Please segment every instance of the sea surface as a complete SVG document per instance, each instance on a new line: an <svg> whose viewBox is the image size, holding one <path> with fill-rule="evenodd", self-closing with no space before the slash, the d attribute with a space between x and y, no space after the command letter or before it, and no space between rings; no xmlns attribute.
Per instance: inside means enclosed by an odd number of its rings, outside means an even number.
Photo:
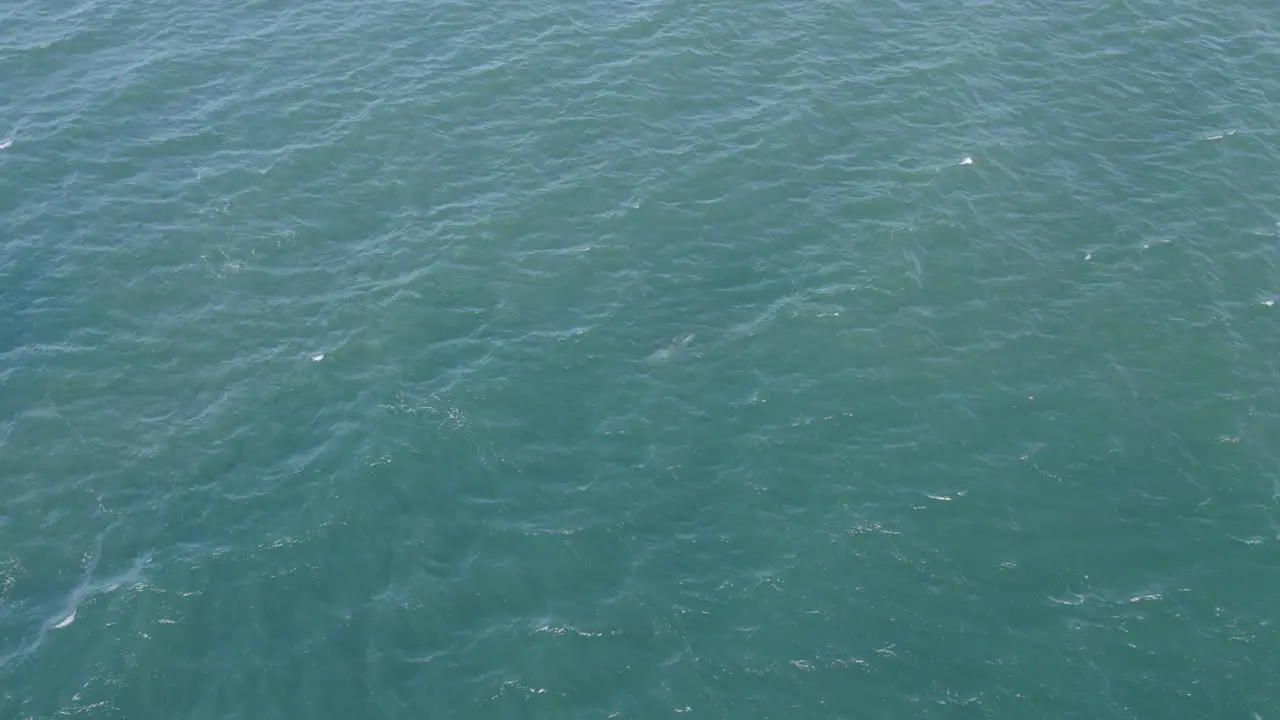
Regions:
<svg viewBox="0 0 1280 720"><path fill-rule="evenodd" d="M0 0L0 718L122 720L1073 718L1272 720L1280 714L1280 12L1263 0L547 0L476 2L380 0Z"/></svg>

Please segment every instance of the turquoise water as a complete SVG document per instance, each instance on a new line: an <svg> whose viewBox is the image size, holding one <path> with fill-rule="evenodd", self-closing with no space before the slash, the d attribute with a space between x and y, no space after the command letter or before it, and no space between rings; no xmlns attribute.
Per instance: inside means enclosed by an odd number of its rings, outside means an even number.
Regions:
<svg viewBox="0 0 1280 720"><path fill-rule="evenodd" d="M175 718L1274 718L1280 697L1276 599L1280 594L1280 126L1280 23L1271 4L1246 0L707 2L210 2L6 0L0 21L0 718Z"/></svg>

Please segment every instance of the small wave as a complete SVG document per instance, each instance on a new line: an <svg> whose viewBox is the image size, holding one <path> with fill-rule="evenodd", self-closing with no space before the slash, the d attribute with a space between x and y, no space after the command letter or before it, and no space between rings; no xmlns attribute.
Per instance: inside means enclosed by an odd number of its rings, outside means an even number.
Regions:
<svg viewBox="0 0 1280 720"><path fill-rule="evenodd" d="M693 333L688 333L671 342L666 346L652 352L646 359L649 363L662 363L672 358L676 353L689 345L697 336Z"/></svg>

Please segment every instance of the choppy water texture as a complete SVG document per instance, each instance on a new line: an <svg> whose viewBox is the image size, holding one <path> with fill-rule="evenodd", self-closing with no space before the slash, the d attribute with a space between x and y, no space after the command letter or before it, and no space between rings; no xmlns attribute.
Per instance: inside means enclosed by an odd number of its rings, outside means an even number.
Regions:
<svg viewBox="0 0 1280 720"><path fill-rule="evenodd" d="M0 718L392 718L1274 718L1277 711L1280 451L1280 151L1280 25L1264 2L1024 0L380 2L7 0L0 15Z"/></svg>

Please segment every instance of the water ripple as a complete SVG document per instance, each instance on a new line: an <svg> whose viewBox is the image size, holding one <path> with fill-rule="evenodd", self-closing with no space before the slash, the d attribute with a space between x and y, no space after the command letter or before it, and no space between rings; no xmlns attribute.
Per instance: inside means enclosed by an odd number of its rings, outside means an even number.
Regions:
<svg viewBox="0 0 1280 720"><path fill-rule="evenodd" d="M1274 541L1275 326L1277 157L1267 79L1272 35L1247 5L1205 9L1183 2L849 3L335 5L256 0L226 4L11 2L0 13L0 360L0 674L17 690L0 698L9 716L156 716L343 715L488 712L577 716L905 713L962 705L995 716L1264 712L1267 558Z"/></svg>

